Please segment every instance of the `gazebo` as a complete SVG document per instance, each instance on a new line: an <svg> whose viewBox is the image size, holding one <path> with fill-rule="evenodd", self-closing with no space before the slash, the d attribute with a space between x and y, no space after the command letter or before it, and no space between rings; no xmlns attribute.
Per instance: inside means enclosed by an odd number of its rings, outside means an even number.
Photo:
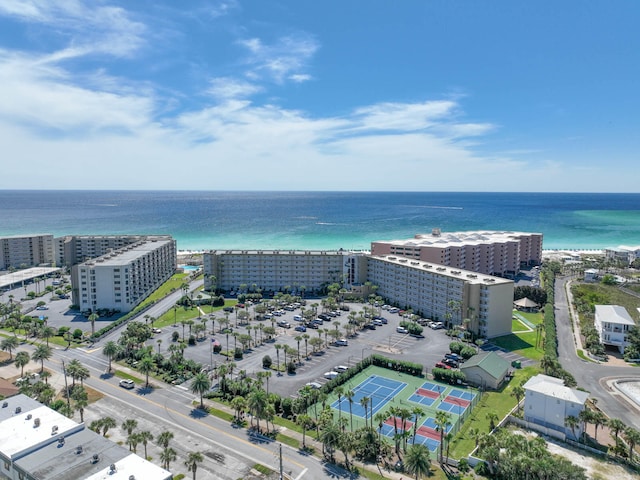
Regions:
<svg viewBox="0 0 640 480"><path fill-rule="evenodd" d="M538 308L538 304L532 300L526 297L520 299L513 302L516 307L516 308L525 310L529 311L535 308Z"/></svg>

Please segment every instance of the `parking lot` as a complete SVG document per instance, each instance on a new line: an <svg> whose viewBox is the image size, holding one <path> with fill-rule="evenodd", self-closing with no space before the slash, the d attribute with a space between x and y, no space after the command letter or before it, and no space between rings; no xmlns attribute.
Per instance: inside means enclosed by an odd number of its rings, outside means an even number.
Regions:
<svg viewBox="0 0 640 480"><path fill-rule="evenodd" d="M386 325L381 319L375 327L358 330L354 336L348 337L344 333L344 327L348 321L348 312L342 311L340 316L333 317L319 325L318 329L307 328L306 332L296 331L295 327L302 324L298 319L301 313L300 309L289 311L285 310L281 315L274 317L277 334L276 338L248 351L241 360L236 360L234 372L245 371L247 375L254 377L257 372L263 371L262 358L268 354L276 365L278 357L276 345L287 345L297 351L299 346L301 359L295 374L283 373L279 375L274 371L269 381L269 390L284 396L295 395L300 388L311 382L321 385L328 381L324 374L336 370L336 366L351 367L370 354L378 354L401 360L423 364L428 371L439 361L447 351L451 339L447 337L444 329L433 330L425 325L422 339L397 331L402 317L397 313L380 310L380 316L386 320ZM212 339L222 344L223 351L227 349L227 335L219 333L216 325L216 333L212 335L185 350L185 356L211 368L227 362L226 357L212 353ZM176 329L181 333L181 327L164 327L161 334L155 335L156 339L162 339L161 345L166 349L171 343L171 334ZM313 354L310 340L316 336L328 341L329 346ZM339 323L338 328L343 334L339 339L344 338L344 342L333 342L327 331L336 328L335 322ZM363 309L364 304L348 303L349 309L357 314ZM255 332L240 326L233 331L255 335ZM251 326L261 323L270 327L272 318L260 322L252 321ZM284 349L279 349L280 364L284 365ZM233 351L233 338L229 334L229 348ZM306 349L304 336L308 336ZM277 326L278 322L289 327Z"/></svg>

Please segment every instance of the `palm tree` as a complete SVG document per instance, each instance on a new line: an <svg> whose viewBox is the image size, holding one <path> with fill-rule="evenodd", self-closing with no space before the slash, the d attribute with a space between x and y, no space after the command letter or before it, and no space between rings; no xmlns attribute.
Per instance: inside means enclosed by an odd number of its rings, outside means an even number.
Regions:
<svg viewBox="0 0 640 480"><path fill-rule="evenodd" d="M187 470L193 473L193 480L196 480L196 473L198 466L198 464L203 462L204 460L202 453L198 452L189 452L187 458L184 462L184 464L187 468Z"/></svg>
<svg viewBox="0 0 640 480"><path fill-rule="evenodd" d="M117 426L116 420L111 417L106 417L100 420L100 428L101 426L103 436L106 437L109 430L109 429L114 428Z"/></svg>
<svg viewBox="0 0 640 480"><path fill-rule="evenodd" d="M428 448L421 444L414 444L410 446L404 459L404 465L407 472L414 475L416 480L420 479L423 476L428 476L431 467L430 460L430 452Z"/></svg>
<svg viewBox="0 0 640 480"><path fill-rule="evenodd" d="M618 443L618 439L619 433L625 429L626 425L623 421L619 419L613 418L608 421L607 424L610 430L614 434L616 446Z"/></svg>
<svg viewBox="0 0 640 480"><path fill-rule="evenodd" d="M510 395L515 397L517 402L517 411L520 412L520 401L525 394L525 391L523 387L519 385L517 385L513 387L513 389Z"/></svg>
<svg viewBox="0 0 640 480"><path fill-rule="evenodd" d="M451 425L450 420L451 416L448 412L437 410L435 419L436 429L440 434L440 450L439 461L442 465L443 455L444 437L446 433L447 427Z"/></svg>
<svg viewBox="0 0 640 480"><path fill-rule="evenodd" d="M45 339L47 347L48 345L49 347L49 339L55 335L56 331L53 327L47 326L46 325L41 328L40 332L40 336Z"/></svg>
<svg viewBox="0 0 640 480"><path fill-rule="evenodd" d="M102 349L102 354L106 356L109 360L109 372L111 372L111 363L114 357L120 353L120 347L117 343L111 340L106 343Z"/></svg>
<svg viewBox="0 0 640 480"><path fill-rule="evenodd" d="M163 467L168 471L170 467L170 463L175 460L176 460L177 456L175 450L169 447L165 448L164 448L160 455L160 458L163 464Z"/></svg>
<svg viewBox="0 0 640 480"><path fill-rule="evenodd" d="M31 358L35 361L41 361L41 374L44 370L44 360L48 360L52 355L52 351L50 347L44 344L39 344L33 354Z"/></svg>
<svg viewBox="0 0 640 480"><path fill-rule="evenodd" d="M17 349L20 343L20 342L16 336L10 336L5 338L4 338L0 344L0 348L4 351L8 351L10 354L10 361L13 359L12 354L13 350Z"/></svg>
<svg viewBox="0 0 640 480"><path fill-rule="evenodd" d="M599 427L607 424L608 419L606 415L602 412L598 410L596 411L595 411L592 417L592 422L594 425L594 439L597 443L597 432Z"/></svg>
<svg viewBox="0 0 640 480"><path fill-rule="evenodd" d="M571 429L573 437L577 438L575 434L575 429L578 425L580 422L579 418L575 416L572 415L565 418L565 426L569 427Z"/></svg>
<svg viewBox="0 0 640 480"><path fill-rule="evenodd" d="M623 435L629 447L628 455L629 459L633 464L634 458L634 449L637 444L640 444L640 431L636 430L629 426L623 431Z"/></svg>
<svg viewBox="0 0 640 480"><path fill-rule="evenodd" d="M80 415L80 420L82 424L84 421L84 410L88 405L88 394L84 388L75 388L72 394L72 397L74 401L74 405L75 409L79 411Z"/></svg>
<svg viewBox="0 0 640 480"><path fill-rule="evenodd" d="M127 419L122 423L121 428L128 434L126 435L131 435L138 425L138 422L134 419Z"/></svg>
<svg viewBox="0 0 640 480"><path fill-rule="evenodd" d="M269 403L268 397L265 391L258 389L251 392L248 397L248 406L253 416L256 419L258 432L260 429L259 422L260 418L264 418L264 414Z"/></svg>
<svg viewBox="0 0 640 480"><path fill-rule="evenodd" d="M413 442L415 442L415 438L417 434L417 430L420 417L424 414L424 410L420 407L417 406L413 408L411 412L414 416L414 425Z"/></svg>
<svg viewBox="0 0 640 480"><path fill-rule="evenodd" d="M138 433L139 441L143 444L144 448L144 458L148 460L147 449L148 442L153 441L154 438L150 431L143 431Z"/></svg>
<svg viewBox="0 0 640 480"><path fill-rule="evenodd" d="M349 389L345 394L345 396L347 399L349 403L350 423L350 429L352 433L353 431L353 422L352 409L353 399L355 395L355 393L353 390Z"/></svg>
<svg viewBox="0 0 640 480"><path fill-rule="evenodd" d="M282 344L275 344L274 346L276 350L277 360L277 376L279 376L281 375L279 365L280 350L284 347L283 346Z"/></svg>
<svg viewBox="0 0 640 480"><path fill-rule="evenodd" d="M365 410L365 426L367 426L368 411L369 403L371 399L369 397L365 396L360 399L360 404Z"/></svg>
<svg viewBox="0 0 640 480"><path fill-rule="evenodd" d="M492 431L496 428L496 423L499 419L498 415L494 412L488 412L486 415L486 419L489 420L489 430Z"/></svg>
<svg viewBox="0 0 640 480"><path fill-rule="evenodd" d="M242 396L236 396L231 400L230 405L234 410L236 419L239 423L243 412L247 407L247 403L246 399Z"/></svg>
<svg viewBox="0 0 640 480"><path fill-rule="evenodd" d="M93 336L95 333L95 322L98 320L99 316L97 313L91 313L93 314L89 315L88 319L91 323L92 333Z"/></svg>
<svg viewBox="0 0 640 480"><path fill-rule="evenodd" d="M203 396L211 387L211 382L206 372L200 372L194 376L194 378L191 384L191 392L200 396L200 408L204 410Z"/></svg>
<svg viewBox="0 0 640 480"><path fill-rule="evenodd" d="M155 363L149 355L145 355L139 362L138 368L141 372L145 374L146 377L145 382L145 387L149 388L149 374L153 371L155 367Z"/></svg>
<svg viewBox="0 0 640 480"><path fill-rule="evenodd" d="M30 361L30 356L28 352L26 351L21 351L16 354L15 361L16 368L20 368L21 370L21 377L25 376L24 375L24 368Z"/></svg>
<svg viewBox="0 0 640 480"><path fill-rule="evenodd" d="M164 449L167 449L169 445L169 442L174 438L174 434L170 431L165 430L157 437L156 441L159 446Z"/></svg>
<svg viewBox="0 0 640 480"><path fill-rule="evenodd" d="M304 450L306 448L306 444L305 440L306 436L306 431L313 427L314 423L313 419L309 415L305 414L299 414L296 419L296 423L302 428L303 438L302 446Z"/></svg>

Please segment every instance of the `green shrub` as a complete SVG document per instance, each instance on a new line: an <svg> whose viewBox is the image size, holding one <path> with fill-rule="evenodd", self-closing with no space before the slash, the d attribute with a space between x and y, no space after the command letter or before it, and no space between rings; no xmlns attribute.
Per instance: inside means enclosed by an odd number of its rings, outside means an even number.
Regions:
<svg viewBox="0 0 640 480"><path fill-rule="evenodd" d="M273 363L273 362L272 358L268 355L265 355L262 359L262 364L263 368L268 369L270 369Z"/></svg>

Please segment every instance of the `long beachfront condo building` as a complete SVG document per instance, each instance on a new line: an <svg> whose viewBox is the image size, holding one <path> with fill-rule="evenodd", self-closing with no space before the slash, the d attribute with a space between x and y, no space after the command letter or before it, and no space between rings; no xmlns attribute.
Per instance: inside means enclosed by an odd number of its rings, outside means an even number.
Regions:
<svg viewBox="0 0 640 480"><path fill-rule="evenodd" d="M170 278L177 268L177 253L175 240L169 236L145 236L140 240L107 254L73 266L71 277L73 302L83 311L111 310L123 312L129 312L163 283Z"/></svg>
<svg viewBox="0 0 640 480"><path fill-rule="evenodd" d="M395 255L490 275L513 278L523 265L539 265L542 260L543 234L533 233L502 231L475 231L442 233L439 229L434 229L431 234L418 234L410 239L371 242L371 251L372 255Z"/></svg>
<svg viewBox="0 0 640 480"><path fill-rule="evenodd" d="M343 251L268 250L222 250L205 252L203 258L205 289L209 290L214 282L216 289L227 291L254 291L258 289L265 292L286 292L300 294L306 292L317 292L329 284L343 281L345 256Z"/></svg>
<svg viewBox="0 0 640 480"><path fill-rule="evenodd" d="M33 234L31 235L21 235L0 237L0 270L18 269L39 266L51 266L55 263L54 244L54 239L52 234Z"/></svg>
<svg viewBox="0 0 640 480"><path fill-rule="evenodd" d="M105 255L111 252L145 239L145 235L71 235L55 238L55 244L57 261L58 265L63 265L69 267L88 260Z"/></svg>
<svg viewBox="0 0 640 480"><path fill-rule="evenodd" d="M391 303L405 309L410 309L424 317L434 320L446 322L447 326L462 325L468 319L468 329L480 336L490 338L511 333L514 283L510 280L469 271L397 256L368 256L367 281L378 287L377 293Z"/></svg>
<svg viewBox="0 0 640 480"><path fill-rule="evenodd" d="M465 318L470 320L468 328L475 333L488 338L511 333L514 282L506 279L397 256L381 256L341 251L239 251L212 251L204 253L205 289L215 288L227 292L250 291L302 293L316 291L330 284L343 281L346 288L363 289L368 282L378 287L376 293L388 302L403 308L408 308L425 317L455 325L462 325Z"/></svg>

